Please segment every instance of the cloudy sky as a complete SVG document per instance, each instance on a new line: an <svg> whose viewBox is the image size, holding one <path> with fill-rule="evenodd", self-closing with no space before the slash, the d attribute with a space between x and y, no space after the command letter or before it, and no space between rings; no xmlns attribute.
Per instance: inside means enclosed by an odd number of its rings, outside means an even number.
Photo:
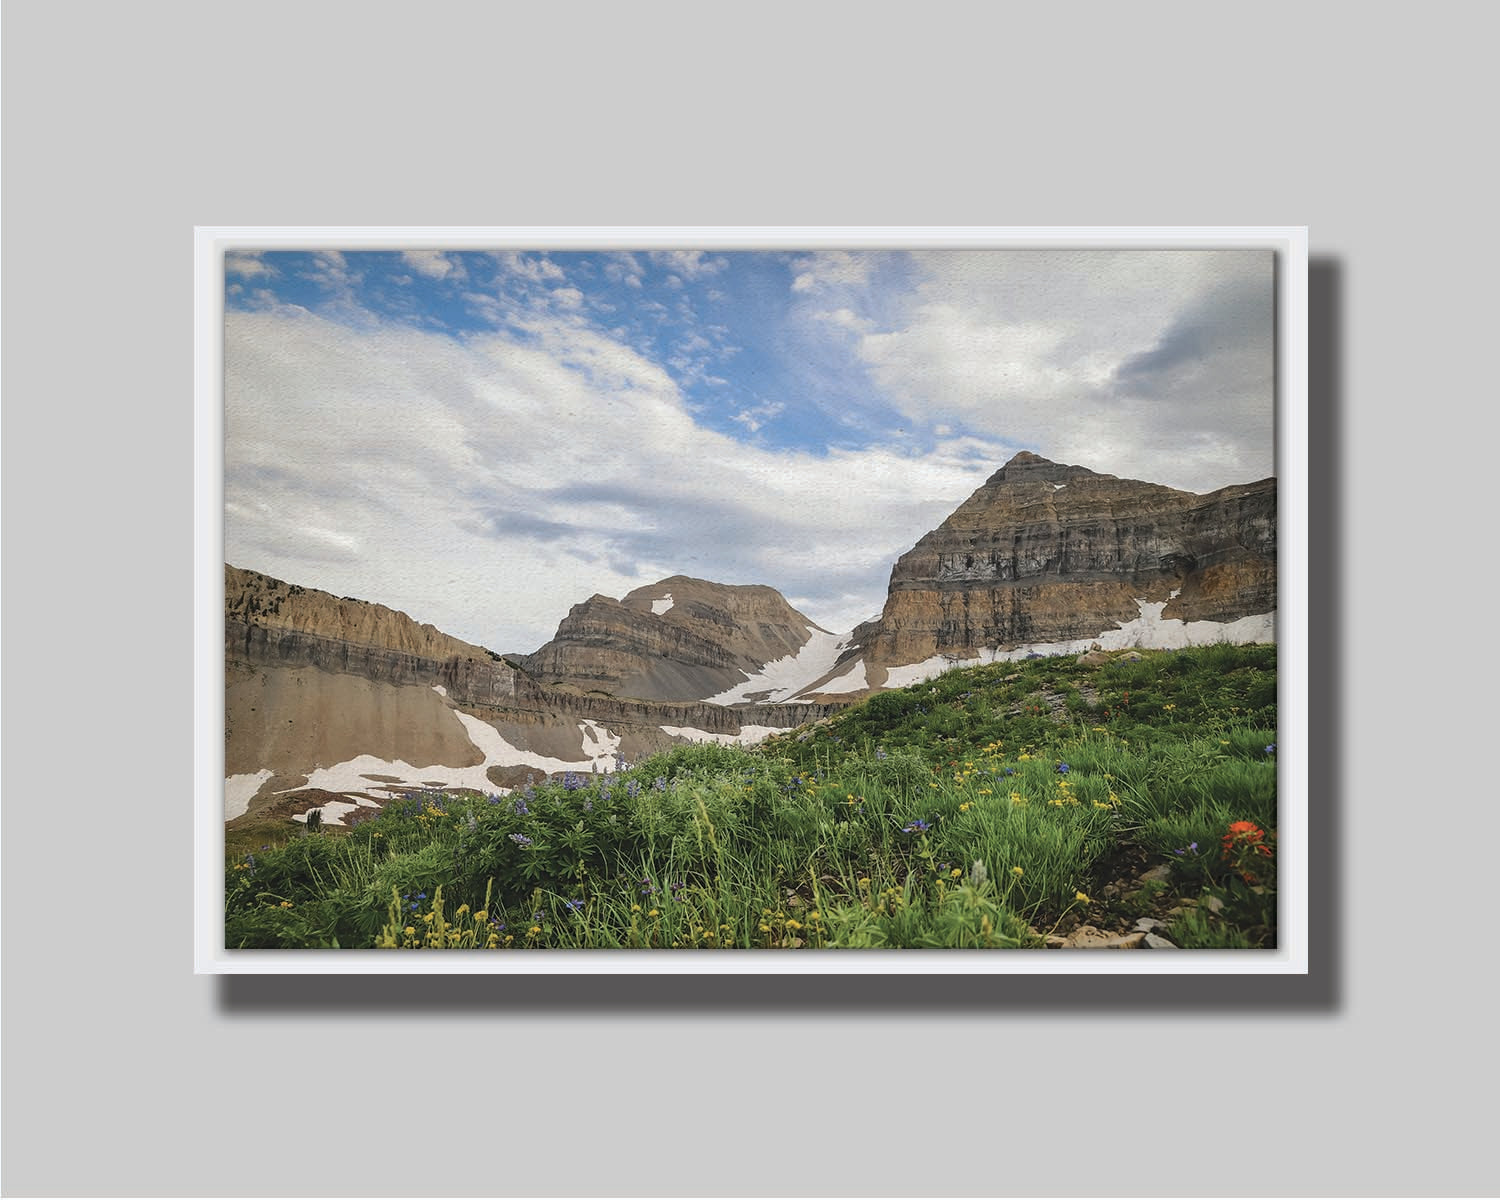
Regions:
<svg viewBox="0 0 1500 1200"><path fill-rule="evenodd" d="M597 592L616 597L671 574L775 586L814 621L837 634L880 612L892 563L1017 451L1198 492L1273 475L1273 256L1269 250L495 251L229 251L225 265L225 561L295 583L383 603L500 652L529 652L550 638L570 606Z"/></svg>

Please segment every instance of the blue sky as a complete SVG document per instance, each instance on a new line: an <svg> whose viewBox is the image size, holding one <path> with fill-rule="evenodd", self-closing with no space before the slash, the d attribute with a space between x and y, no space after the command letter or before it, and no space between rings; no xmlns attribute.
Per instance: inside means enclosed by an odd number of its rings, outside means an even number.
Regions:
<svg viewBox="0 0 1500 1200"><path fill-rule="evenodd" d="M596 592L616 596L670 574L775 586L819 625L840 633L880 611L891 563L1018 450L1198 492L1273 474L1272 260L1269 251L768 251L764 250L502 251L412 249L229 251L225 263L226 561L295 582L383 603L499 651L529 651L547 639L569 607Z"/></svg>

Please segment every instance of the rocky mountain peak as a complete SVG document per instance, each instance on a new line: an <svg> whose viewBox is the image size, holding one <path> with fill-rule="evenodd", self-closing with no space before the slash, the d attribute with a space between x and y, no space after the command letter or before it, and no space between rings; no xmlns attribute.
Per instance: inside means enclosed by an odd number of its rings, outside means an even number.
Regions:
<svg viewBox="0 0 1500 1200"><path fill-rule="evenodd" d="M1224 623L1274 611L1276 604L1276 480L1271 478L1202 495L1056 463L1027 450L1014 456L896 563L882 617L856 631L869 663L884 665L917 663L936 655L967 657L1029 643L1050 644L1095 636L1137 618L1141 602L1161 604L1163 618Z"/></svg>
<svg viewBox="0 0 1500 1200"><path fill-rule="evenodd" d="M774 661L796 655L815 633L827 633L790 605L776 589L763 585L729 585L679 574L630 591L621 601L597 595L571 609L552 640L522 661L526 669L542 679L620 695L655 700L688 700L721 693Z"/></svg>

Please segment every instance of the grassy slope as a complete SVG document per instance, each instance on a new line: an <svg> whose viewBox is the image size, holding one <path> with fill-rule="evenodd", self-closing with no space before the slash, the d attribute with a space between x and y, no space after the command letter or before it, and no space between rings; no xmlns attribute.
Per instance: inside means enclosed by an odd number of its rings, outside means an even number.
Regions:
<svg viewBox="0 0 1500 1200"><path fill-rule="evenodd" d="M229 947L377 946L604 947L999 947L1040 945L1039 935L1080 922L1124 930L1137 915L1179 907L1170 932L1184 946L1274 945L1273 859L1257 857L1251 883L1233 873L1219 851L1230 823L1248 820L1272 836L1276 827L1276 659L1274 646L1214 647L1116 657L1102 666L1046 658L956 671L924 684L881 695L816 726L777 737L754 750L694 745L650 758L616 775L575 777L502 798L447 794L398 803L353 830L313 833L227 862L226 936ZM1167 863L1168 878L1137 887L1139 875Z"/></svg>

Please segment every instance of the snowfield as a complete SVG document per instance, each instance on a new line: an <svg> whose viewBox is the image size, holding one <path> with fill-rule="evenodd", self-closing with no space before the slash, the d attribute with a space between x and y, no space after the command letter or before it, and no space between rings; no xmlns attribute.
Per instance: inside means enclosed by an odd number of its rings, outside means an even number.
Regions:
<svg viewBox="0 0 1500 1200"><path fill-rule="evenodd" d="M250 774L241 774L227 777L225 781L224 810L224 819L228 821L242 815L247 811L251 800L266 780L272 777L273 772L268 769Z"/></svg>
<svg viewBox="0 0 1500 1200"><path fill-rule="evenodd" d="M567 771L588 772L612 770L622 740L594 721L585 719L578 725L582 743L579 760L563 760L514 747L492 726L464 712L453 710L472 742L485 757L482 763L464 768L439 765L417 766L401 760L382 760L367 754L311 773L306 784L276 793L282 795L314 788L349 796L349 801L330 801L321 806L323 824L342 825L344 816L360 807L378 807L377 799L411 787L434 786L504 795L510 790L496 785L486 775L491 766L530 766L547 775ZM253 775L230 776L225 783L225 821L246 813L250 800L272 773L268 770ZM305 822L306 814L298 814L294 819ZM368 776L384 776L388 779L372 779Z"/></svg>
<svg viewBox="0 0 1500 1200"><path fill-rule="evenodd" d="M787 700L833 669L839 655L848 646L848 637L825 632L808 625L809 639L797 652L766 664L757 674L747 676L743 682L719 694L705 698L704 703L727 705L748 702L751 694L768 693L760 702L779 703Z"/></svg>
<svg viewBox="0 0 1500 1200"><path fill-rule="evenodd" d="M1161 618L1167 601L1151 602L1136 598L1140 617L1091 637L1062 642L1026 644L1007 650L983 650L975 658L959 659L937 654L923 662L887 669L886 690L926 681L953 668L1024 659L1033 654L1043 657L1083 653L1096 643L1105 650L1135 649L1177 649L1223 642L1239 644L1275 642L1276 612L1244 617L1228 623Z"/></svg>
<svg viewBox="0 0 1500 1200"><path fill-rule="evenodd" d="M690 727L681 727L661 726L662 731L671 736L682 738L698 743L713 742L723 745L752 745L757 744L769 736L786 731L780 728L752 725L744 725L738 735L718 734Z"/></svg>

